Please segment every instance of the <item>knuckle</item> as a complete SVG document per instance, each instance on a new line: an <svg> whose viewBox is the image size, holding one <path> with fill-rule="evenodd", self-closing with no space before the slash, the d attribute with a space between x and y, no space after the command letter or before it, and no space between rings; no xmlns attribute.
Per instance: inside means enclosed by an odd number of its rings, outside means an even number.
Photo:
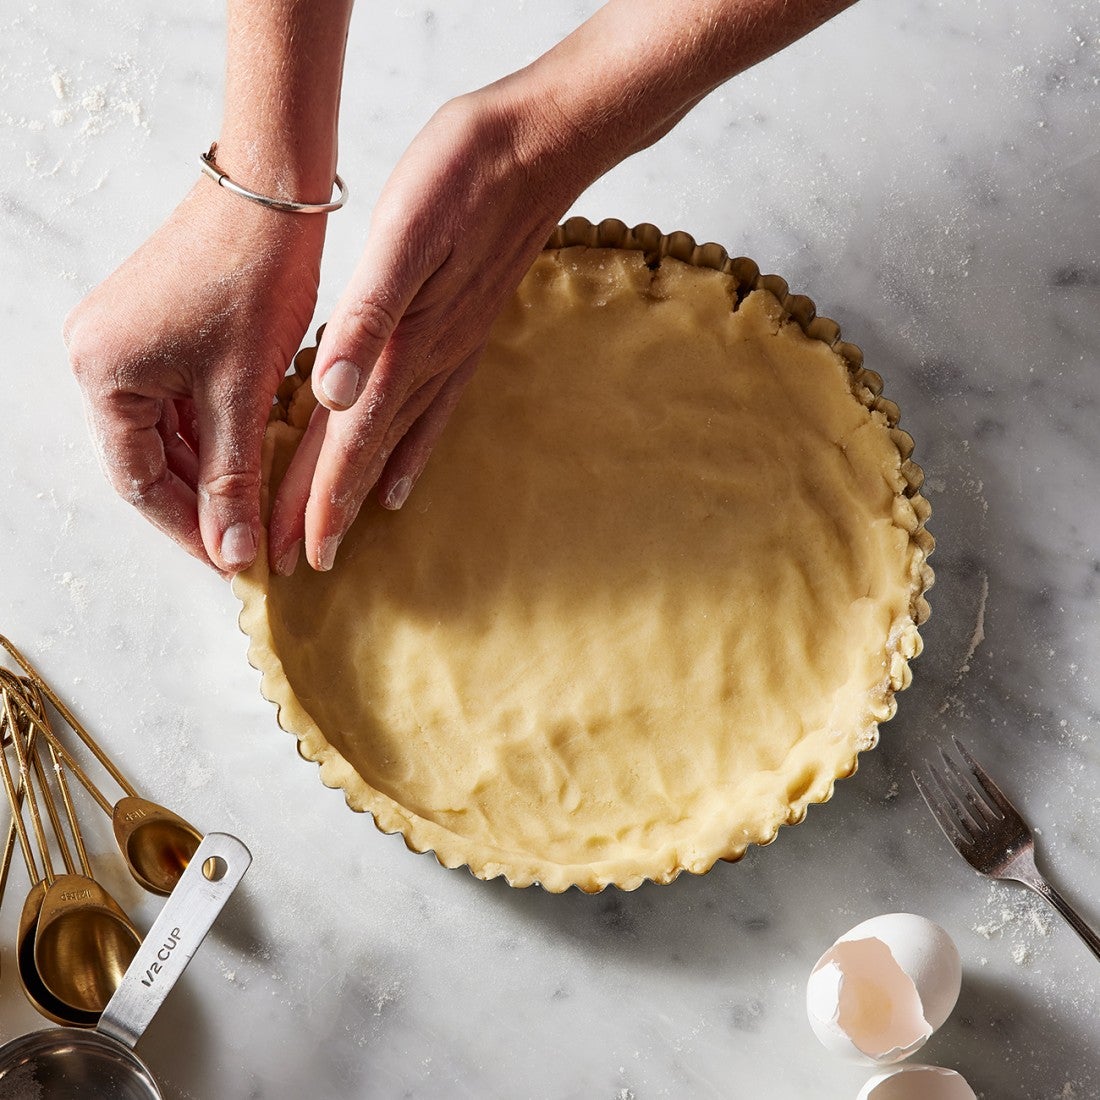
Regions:
<svg viewBox="0 0 1100 1100"><path fill-rule="evenodd" d="M97 326L97 319L101 314L96 291L92 291L69 310L62 324L62 336L66 347L71 349L74 343L87 341L90 330L94 331Z"/></svg>
<svg viewBox="0 0 1100 1100"><path fill-rule="evenodd" d="M258 497L260 485L259 470L249 469L234 469L221 471L203 480L201 488L204 499L243 500L254 496Z"/></svg>
<svg viewBox="0 0 1100 1100"><path fill-rule="evenodd" d="M121 378L124 366L116 344L105 330L91 319L77 319L66 331L66 342L71 372L81 388L87 392L103 392L122 389Z"/></svg>
<svg viewBox="0 0 1100 1100"><path fill-rule="evenodd" d="M107 476L115 492L130 505L142 510L158 495L159 490L165 486L171 476L165 463L162 461L158 463L150 463L147 468L109 464L107 470Z"/></svg>
<svg viewBox="0 0 1100 1100"><path fill-rule="evenodd" d="M66 339L71 371L80 385L86 388L92 378L97 374L101 359L101 350L97 341L90 340L83 334L86 330L80 327L74 327L67 332Z"/></svg>
<svg viewBox="0 0 1100 1100"><path fill-rule="evenodd" d="M376 298L366 298L353 305L345 319L347 329L353 341L360 346L367 346L378 349L385 345L397 326L398 318L394 310L388 305Z"/></svg>
<svg viewBox="0 0 1100 1100"><path fill-rule="evenodd" d="M82 309L81 305L79 304L70 310L63 321L62 330L62 336L65 346L69 347L72 341L74 333L77 327Z"/></svg>
<svg viewBox="0 0 1100 1100"><path fill-rule="evenodd" d="M376 450L381 441L377 425L367 422L362 422L336 442L334 457L339 467L346 471L349 480L355 480L364 472L369 462L369 456Z"/></svg>

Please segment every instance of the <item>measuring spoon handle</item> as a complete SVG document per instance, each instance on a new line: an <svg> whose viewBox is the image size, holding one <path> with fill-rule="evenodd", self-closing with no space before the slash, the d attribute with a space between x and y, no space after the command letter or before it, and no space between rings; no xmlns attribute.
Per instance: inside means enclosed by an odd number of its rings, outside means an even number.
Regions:
<svg viewBox="0 0 1100 1100"><path fill-rule="evenodd" d="M130 964L120 984L101 1015L97 1029L132 1049L161 1006L250 865L252 857L245 845L233 836L222 833L209 833L203 839ZM204 870L209 860L215 877L208 877Z"/></svg>

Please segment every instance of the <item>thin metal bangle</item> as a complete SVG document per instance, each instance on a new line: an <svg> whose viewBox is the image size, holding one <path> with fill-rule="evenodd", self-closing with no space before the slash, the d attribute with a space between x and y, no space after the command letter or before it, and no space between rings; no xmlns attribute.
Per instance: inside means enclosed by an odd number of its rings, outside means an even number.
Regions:
<svg viewBox="0 0 1100 1100"><path fill-rule="evenodd" d="M334 185L340 191L337 199L327 203L317 204L280 200L250 190L233 181L216 163L217 141L211 144L209 151L200 155L201 171L220 186L241 197L273 209L285 212L308 214L328 213L340 209L346 202L349 194L347 186L339 175L335 176Z"/></svg>

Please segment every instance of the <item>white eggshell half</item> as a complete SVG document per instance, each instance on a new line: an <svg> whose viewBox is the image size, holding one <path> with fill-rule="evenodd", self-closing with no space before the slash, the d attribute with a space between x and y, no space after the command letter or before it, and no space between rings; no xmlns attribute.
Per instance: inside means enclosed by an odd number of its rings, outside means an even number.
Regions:
<svg viewBox="0 0 1100 1100"><path fill-rule="evenodd" d="M958 950L950 935L937 923L916 914L896 913L875 917L861 923L840 938L839 942L874 937L879 939L887 945L898 964L913 981L921 998L925 1016L933 1031L942 1026L955 1006L961 989L962 969Z"/></svg>
<svg viewBox="0 0 1100 1100"><path fill-rule="evenodd" d="M868 1081L858 1094L857 1100L976 1100L976 1095L964 1078L954 1070L927 1065L914 1064L897 1068L877 1074Z"/></svg>
<svg viewBox="0 0 1100 1100"><path fill-rule="evenodd" d="M812 1029L825 1047L842 1057L865 1064L884 1065L901 1061L919 1049L950 1014L961 988L961 964L957 950L949 935L936 923L914 914L888 914L863 922L841 937L816 963L807 986L807 1010Z"/></svg>

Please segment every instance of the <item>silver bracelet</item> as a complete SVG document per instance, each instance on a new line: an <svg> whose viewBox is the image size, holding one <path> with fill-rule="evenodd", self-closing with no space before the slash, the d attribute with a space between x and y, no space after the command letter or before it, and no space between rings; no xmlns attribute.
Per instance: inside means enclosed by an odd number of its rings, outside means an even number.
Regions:
<svg viewBox="0 0 1100 1100"><path fill-rule="evenodd" d="M335 176L334 185L339 191L338 197L333 201L320 204L306 203L276 199L250 190L233 181L216 163L217 141L211 144L209 151L200 155L202 172L220 186L241 197L279 211L305 214L328 213L339 209L346 203L349 191L339 174Z"/></svg>

